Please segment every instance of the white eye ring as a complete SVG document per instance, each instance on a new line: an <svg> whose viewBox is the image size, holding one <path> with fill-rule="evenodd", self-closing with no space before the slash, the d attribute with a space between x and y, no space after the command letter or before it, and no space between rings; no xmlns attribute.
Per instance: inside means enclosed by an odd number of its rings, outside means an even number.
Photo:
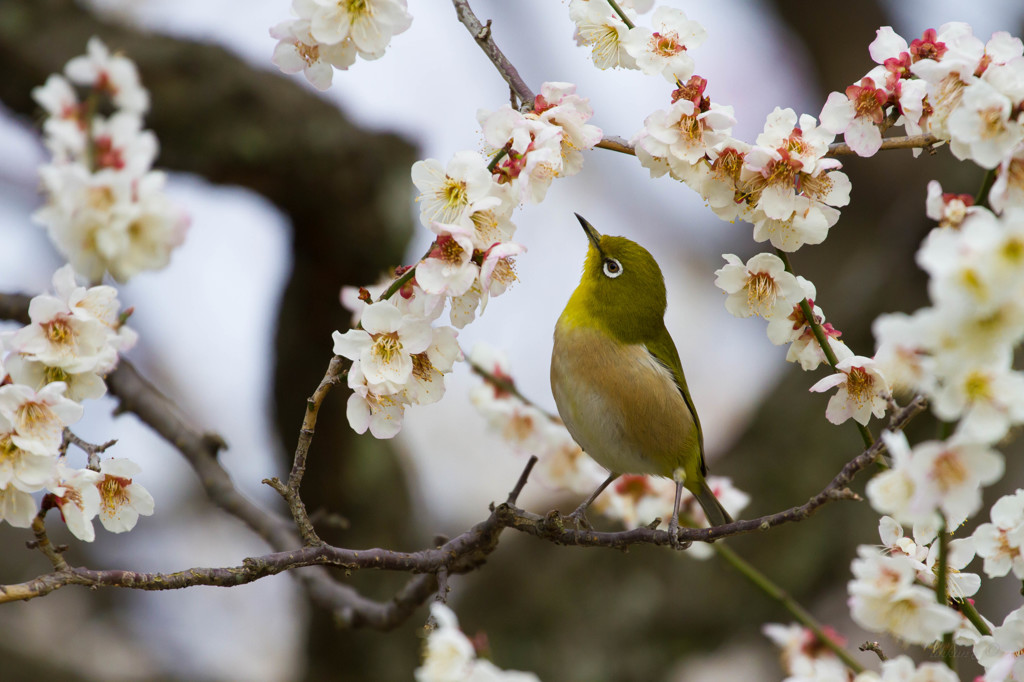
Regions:
<svg viewBox="0 0 1024 682"><path fill-rule="evenodd" d="M618 278L623 272L622 264L617 260L613 258L606 258L603 262L603 271L606 276L610 278Z"/></svg>

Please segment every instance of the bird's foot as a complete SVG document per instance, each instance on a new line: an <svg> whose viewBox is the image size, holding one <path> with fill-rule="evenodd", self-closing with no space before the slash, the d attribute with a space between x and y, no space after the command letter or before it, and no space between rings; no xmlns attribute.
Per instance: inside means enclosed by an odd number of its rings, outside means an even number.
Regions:
<svg viewBox="0 0 1024 682"><path fill-rule="evenodd" d="M670 545L674 550L684 550L689 548L693 541L684 541L679 538L679 532L680 528L677 517L673 516L669 521L668 526L668 530Z"/></svg>
<svg viewBox="0 0 1024 682"><path fill-rule="evenodd" d="M588 504L582 504L574 510L574 511L564 518L564 520L572 523L577 530L592 530L593 528L586 515Z"/></svg>

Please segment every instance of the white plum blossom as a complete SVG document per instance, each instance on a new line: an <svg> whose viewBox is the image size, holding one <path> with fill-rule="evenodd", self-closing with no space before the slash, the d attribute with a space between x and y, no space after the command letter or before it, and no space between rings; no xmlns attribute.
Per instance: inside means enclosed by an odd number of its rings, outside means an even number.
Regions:
<svg viewBox="0 0 1024 682"><path fill-rule="evenodd" d="M492 191L493 181L485 159L478 152L461 151L456 153L445 168L435 159L418 160L412 167L412 179L420 193L417 200L420 204L420 221L426 227L430 227L433 222L456 223L463 217L469 207L487 199Z"/></svg>
<svg viewBox="0 0 1024 682"><path fill-rule="evenodd" d="M855 153L865 157L874 155L881 147L882 138L880 126L885 118L883 108L889 98L885 90L878 87L873 79L865 77L858 84L847 87L845 93L834 92L830 94L821 112L820 117L822 127L834 134L844 134L846 142Z"/></svg>
<svg viewBox="0 0 1024 682"><path fill-rule="evenodd" d="M41 490L53 477L56 471L57 459L53 454L41 454L23 449L13 441L14 432L13 427L6 418L0 416L0 489L12 487L27 493Z"/></svg>
<svg viewBox="0 0 1024 682"><path fill-rule="evenodd" d="M653 29L642 26L636 26L630 30L624 42L625 49L636 61L638 67L647 75L661 74L670 82L685 82L693 74L694 62L688 51L701 45L707 37L706 31L697 21L689 20L682 10L665 6L659 6L652 15L651 22Z"/></svg>
<svg viewBox="0 0 1024 682"><path fill-rule="evenodd" d="M960 364L950 370L941 387L934 393L932 408L940 418L949 421L959 420L957 433L965 438L988 443L996 442L1005 436L1011 426L1024 422L1024 373L1009 369L1007 360L996 360L973 365Z"/></svg>
<svg viewBox="0 0 1024 682"><path fill-rule="evenodd" d="M853 356L840 361L836 366L836 373L819 381L809 389L813 392L823 392L835 387L839 389L830 399L826 412L826 419L835 424L841 424L851 417L860 424L866 425L872 415L879 417L884 415L891 390L885 378L878 369L873 359L859 356Z"/></svg>
<svg viewBox="0 0 1024 682"><path fill-rule="evenodd" d="M95 38L89 41L88 55L70 60L66 68L70 80L93 89L91 96L110 95L116 109L108 118L92 112L87 126L82 112L73 112L78 105L69 100L60 81L52 81L34 94L52 116L44 125L47 145L53 153L53 162L39 169L47 204L33 214L33 221L45 227L58 250L75 269L94 282L100 280L107 271L118 281L126 281L142 270L162 268L169 262L171 251L182 242L189 221L183 212L166 197L164 174L150 170L158 147L154 133L142 129L141 115L148 106L148 93L140 86L134 65L124 57L113 55Z"/></svg>
<svg viewBox="0 0 1024 682"><path fill-rule="evenodd" d="M81 419L83 407L63 396L67 386L60 382L53 382L37 391L27 386L12 384L0 386L0 415L10 423L13 429L11 441L21 449L41 455L56 455L61 444L64 427Z"/></svg>
<svg viewBox="0 0 1024 682"><path fill-rule="evenodd" d="M867 484L866 493L873 508L880 513L893 516L896 520L913 523L926 519L914 518L909 511L911 500L915 497L916 487L915 479L910 475L910 465L912 454L910 445L904 433L900 431L894 432L886 430L882 432L881 437L891 458L891 466L875 475Z"/></svg>
<svg viewBox="0 0 1024 682"><path fill-rule="evenodd" d="M405 407L400 394L389 395L376 393L371 390L361 369L361 363L354 363L349 372L348 384L353 390L347 403L346 415L352 430L359 434L365 433L368 429L376 439L389 439L397 435L401 428Z"/></svg>
<svg viewBox="0 0 1024 682"><path fill-rule="evenodd" d="M110 367L115 361L117 351L107 343L110 330L98 320L82 318L74 315L64 302L53 296L44 294L36 296L31 300L29 308L30 324L10 335L5 341L5 346L49 367L56 367L72 374Z"/></svg>
<svg viewBox="0 0 1024 682"><path fill-rule="evenodd" d="M666 159L673 171L679 174L685 173L689 167L705 158L708 148L726 141L735 122L732 107L712 104L708 110L702 111L690 99L678 99L669 110L660 110L649 115L645 121L646 134L639 138L639 142L651 156Z"/></svg>
<svg viewBox="0 0 1024 682"><path fill-rule="evenodd" d="M998 168L996 177L989 194L989 203L996 212L1001 213L1014 206L1019 207L1024 205L1024 145L1017 147L1013 154L1008 155L1003 158Z"/></svg>
<svg viewBox="0 0 1024 682"><path fill-rule="evenodd" d="M427 321L404 314L388 300L370 304L362 313L362 329L351 329L344 334L334 331L334 353L358 362L362 373L371 385L385 385L391 387L386 393L394 393L408 382L413 372L413 355L426 351L432 340L431 327Z"/></svg>
<svg viewBox="0 0 1024 682"><path fill-rule="evenodd" d="M500 295L513 283L517 280L514 268L514 258L526 251L524 246L511 242L496 243L485 251L480 270L480 284L487 297ZM481 303L481 312L486 299Z"/></svg>
<svg viewBox="0 0 1024 682"><path fill-rule="evenodd" d="M459 629L457 617L449 607L435 600L429 607L434 626L427 635L422 665L414 671L414 679L418 682L539 682L539 678L532 673L502 670L486 659L477 658L475 648L469 638Z"/></svg>
<svg viewBox="0 0 1024 682"><path fill-rule="evenodd" d="M65 74L72 82L109 94L118 108L138 114L144 114L149 108L149 94L141 85L136 66L131 60L118 54L112 54L104 43L95 36L88 40L86 55L73 58L65 67Z"/></svg>
<svg viewBox="0 0 1024 682"><path fill-rule="evenodd" d="M6 488L0 487L0 521L5 521L15 527L22 528L28 528L37 514L37 505L33 497L28 493L23 491L12 485L8 485Z"/></svg>
<svg viewBox="0 0 1024 682"><path fill-rule="evenodd" d="M102 478L96 482L96 486L100 494L99 519L106 530L115 533L127 532L134 528L140 515L148 516L154 513L154 498L144 487L132 480L141 470L138 464L126 458L112 458L102 460L99 473Z"/></svg>
<svg viewBox="0 0 1024 682"><path fill-rule="evenodd" d="M973 199L972 195L962 194L944 193L939 181L931 180L927 187L926 210L926 216L938 222L940 227L959 228L967 217L979 209L973 208Z"/></svg>
<svg viewBox="0 0 1024 682"><path fill-rule="evenodd" d="M971 159L984 168L995 169L1024 139L1024 127L1016 120L1019 115L1013 102L985 80L978 80L964 88L958 105L949 115L947 123L950 137L950 149L958 159Z"/></svg>
<svg viewBox="0 0 1024 682"><path fill-rule="evenodd" d="M331 45L350 39L361 56L367 59L375 59L382 56L392 36L402 33L409 28L412 19L407 10L406 0L361 0L354 2L347 0L313 0L315 7L310 18L310 31L313 38L319 42Z"/></svg>
<svg viewBox="0 0 1024 682"><path fill-rule="evenodd" d="M812 245L822 243L828 235L829 228L837 223L841 212L830 206L824 205L804 195L795 196L794 212L786 219L770 218L762 209L757 208L750 219L754 226L753 238L758 244L769 240L773 247L788 252L793 252L808 244Z"/></svg>
<svg viewBox="0 0 1024 682"><path fill-rule="evenodd" d="M730 313L738 317L757 315L769 320L777 316L790 314L794 304L803 298L803 291L796 278L785 270L785 265L779 257L773 254L762 253L752 257L745 263L734 254L724 254L727 265L715 272L715 285L727 293L726 308Z"/></svg>
<svg viewBox="0 0 1024 682"><path fill-rule="evenodd" d="M905 555L884 555L871 546L860 546L851 567L854 579L848 583L849 603L852 618L861 627L874 632L887 632L909 643L928 645L940 639L944 633L955 631L961 619L954 610L936 602L934 591L916 583L918 569L917 562Z"/></svg>
<svg viewBox="0 0 1024 682"><path fill-rule="evenodd" d="M991 523L980 524L975 530L972 536L977 555L984 558L984 572L991 578L1004 576L1012 570L1017 579L1024 579L1024 490L1018 489L1014 494L1001 497L992 507L990 513Z"/></svg>
<svg viewBox="0 0 1024 682"><path fill-rule="evenodd" d="M357 51L354 43L350 39L331 44L323 43L313 37L309 18L301 18L282 22L270 29L270 36L279 41L273 52L271 61L284 73L291 74L302 72L308 81L318 90L327 90L332 83L334 69L346 70L356 61Z"/></svg>
<svg viewBox="0 0 1024 682"><path fill-rule="evenodd" d="M593 63L600 69L617 68L637 69L636 60L629 54L624 44L630 29L626 24L605 0L571 0L569 7L570 17L576 25L577 43L591 47Z"/></svg>
<svg viewBox="0 0 1024 682"><path fill-rule="evenodd" d="M911 514L917 516L938 509L942 510L949 528L956 528L981 508L981 486L990 485L1001 478L1004 470L1003 456L981 443L954 438L947 441L928 441L915 445L908 467L908 473L915 482L914 494L909 504Z"/></svg>
<svg viewBox="0 0 1024 682"><path fill-rule="evenodd" d="M960 682L958 675L943 663L935 662L927 662L916 664L909 656L901 655L881 662L881 673L868 670L859 674L854 678L852 682Z"/></svg>
<svg viewBox="0 0 1024 682"><path fill-rule="evenodd" d="M1008 614L1001 625L993 629L991 635L983 636L974 644L973 652L978 661L986 669L985 682L1006 682L1024 679L1024 659L1018 654L1024 647L1024 609L1018 608Z"/></svg>
<svg viewBox="0 0 1024 682"><path fill-rule="evenodd" d="M590 150L604 137L601 129L587 122L593 115L593 110L587 99L576 94L576 87L573 83L559 82L545 82L535 100L533 110L525 115L529 117L536 117L542 122L560 127L562 132L561 137L562 165L559 171L559 176L570 176L579 172L583 163L582 150Z"/></svg>
<svg viewBox="0 0 1024 682"><path fill-rule="evenodd" d="M451 371L455 362L462 359L462 352L457 342L457 331L449 327L433 327L432 332L432 340L426 350L412 356L413 367L412 374L403 394L405 399L412 404L424 405L439 401L444 393L443 375Z"/></svg>
<svg viewBox="0 0 1024 682"><path fill-rule="evenodd" d="M91 542L96 538L92 520L101 510L101 498L99 484L105 479L100 473L87 469L71 469L61 464L57 475L49 488L69 530L79 540Z"/></svg>
<svg viewBox="0 0 1024 682"><path fill-rule="evenodd" d="M426 258L417 266L416 281L427 293L451 296L459 296L466 293L475 283L480 274L480 268L472 259L474 250L473 241L474 229L461 223L449 224L434 222L430 228L438 236Z"/></svg>

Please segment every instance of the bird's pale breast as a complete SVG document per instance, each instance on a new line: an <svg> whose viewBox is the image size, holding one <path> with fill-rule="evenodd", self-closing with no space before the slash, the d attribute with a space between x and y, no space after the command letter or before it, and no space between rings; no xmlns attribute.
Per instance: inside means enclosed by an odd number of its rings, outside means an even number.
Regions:
<svg viewBox="0 0 1024 682"><path fill-rule="evenodd" d="M612 472L671 476L673 471L687 462L699 462L699 442L692 416L669 370L652 356L643 345L626 345L617 343L601 330L586 326L571 326L561 321L556 327L551 368L551 384L558 410L570 433L587 454Z"/></svg>

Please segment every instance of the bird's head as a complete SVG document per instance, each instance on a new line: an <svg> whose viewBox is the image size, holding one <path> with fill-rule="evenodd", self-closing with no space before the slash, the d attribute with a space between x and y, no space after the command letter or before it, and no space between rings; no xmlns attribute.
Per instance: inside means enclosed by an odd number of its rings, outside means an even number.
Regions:
<svg viewBox="0 0 1024 682"><path fill-rule="evenodd" d="M625 237L601 235L588 221L576 214L588 238L589 244L581 282L574 296L575 304L586 309L587 314L594 317L611 330L621 335L631 337L648 332L650 328L662 326L666 305L666 292L663 275L653 256L644 247Z"/></svg>

